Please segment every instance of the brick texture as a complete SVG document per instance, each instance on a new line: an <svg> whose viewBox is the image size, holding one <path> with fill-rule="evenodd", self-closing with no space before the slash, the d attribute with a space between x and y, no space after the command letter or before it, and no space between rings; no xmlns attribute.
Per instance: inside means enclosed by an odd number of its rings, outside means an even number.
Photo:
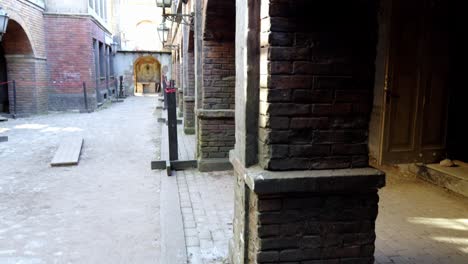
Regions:
<svg viewBox="0 0 468 264"><path fill-rule="evenodd" d="M259 130L260 162L263 168L273 170L329 169L363 167L367 166L367 135L370 112L372 104L372 94L377 27L376 10L376 1L306 1L270 0L268 4L262 2L261 41L261 79Z"/></svg>
<svg viewBox="0 0 468 264"><path fill-rule="evenodd" d="M46 31L48 36L47 41L47 45L48 65L50 73L51 87L51 110L63 110L81 108L85 105L82 97L83 89L82 83L85 82L87 86L88 104L90 108L95 108L97 99L96 94L100 95L105 94L110 95L108 88L114 89L115 84L107 84L114 80L109 79L109 70L102 74L96 72L96 59L94 54L93 39L101 43L105 43L105 33L90 17L70 16L60 16L52 14L46 14L45 18L47 25ZM105 45L98 52L105 52ZM108 60L107 54L104 61Z"/></svg>
<svg viewBox="0 0 468 264"><path fill-rule="evenodd" d="M235 85L235 47L234 42L203 41L203 47L203 98L202 100L204 109L234 109L235 101L234 93Z"/></svg>
<svg viewBox="0 0 468 264"><path fill-rule="evenodd" d="M48 100L47 96L48 86L48 78L46 65L45 54L46 49L44 27L43 9L25 1L3 0L1 6L9 14L10 19L7 31L1 43L4 50L7 64L7 77L9 81L16 80L17 102L16 110L18 115L25 115L46 112L48 108ZM10 113L14 111L13 85L10 83L8 86Z"/></svg>
<svg viewBox="0 0 468 264"><path fill-rule="evenodd" d="M249 250L252 263L281 263L290 262L313 263L318 260L322 263L373 263L375 232L375 221L377 214L377 206L378 198L377 193L348 194L302 194L282 196L258 196L252 192L250 196L249 207L251 211L257 213L249 213L249 226L251 230L250 235L254 230L254 236L249 235Z"/></svg>
<svg viewBox="0 0 468 264"><path fill-rule="evenodd" d="M200 158L204 159L215 158L229 158L229 151L233 148L235 141L234 135L235 131L234 119L230 118L228 119L203 119L199 120L198 132L199 148L199 152Z"/></svg>
<svg viewBox="0 0 468 264"><path fill-rule="evenodd" d="M203 32L202 51L202 79L201 108L205 110L224 112L235 109L235 22L235 0L228 0L216 1L210 0L206 3L205 18L205 23ZM198 116L198 133L199 137L198 152L199 158L204 159L216 158L223 159L228 163L229 150L234 148L235 136L235 128L233 116L221 114L217 118L213 117L206 119L202 116Z"/></svg>
<svg viewBox="0 0 468 264"><path fill-rule="evenodd" d="M183 108L184 114L183 113L184 119L184 126L185 130L190 132L195 129L195 121L194 108L195 106L194 99L195 81L194 70L194 51L188 52L184 55L187 56L186 65L183 65L185 73L184 75L187 79L185 83L187 85L184 89L184 104Z"/></svg>

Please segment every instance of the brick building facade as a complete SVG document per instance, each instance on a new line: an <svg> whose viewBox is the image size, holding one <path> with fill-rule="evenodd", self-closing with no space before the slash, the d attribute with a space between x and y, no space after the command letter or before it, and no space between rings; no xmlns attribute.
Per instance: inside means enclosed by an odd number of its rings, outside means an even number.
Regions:
<svg viewBox="0 0 468 264"><path fill-rule="evenodd" d="M76 1L72 3L60 1L52 1L32 0L4 0L0 5L8 13L10 20L5 37L1 43L3 56L6 62L4 66L7 70L2 78L11 81L15 80L17 96L16 101L16 110L18 115L26 115L46 112L50 110L71 110L84 108L83 81L87 88L89 110L95 109L98 104L109 98L114 94L116 85L114 81L111 51L112 36L108 24L110 18L107 14L113 2L108 0ZM11 82L2 91L2 112L14 113L13 86Z"/></svg>

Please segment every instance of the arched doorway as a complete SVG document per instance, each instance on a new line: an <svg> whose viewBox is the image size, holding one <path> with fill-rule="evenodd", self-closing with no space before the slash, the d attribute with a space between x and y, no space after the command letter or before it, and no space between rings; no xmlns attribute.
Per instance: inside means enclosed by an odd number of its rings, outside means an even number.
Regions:
<svg viewBox="0 0 468 264"><path fill-rule="evenodd" d="M10 19L6 32L0 46L0 82L10 81L7 85L1 86L0 97L0 112L5 112L14 113L13 85L11 85L11 81L16 81L16 111L20 115L47 111L47 98L44 93L47 92L46 85L43 81L39 84L37 76L39 68L45 70L45 60L37 60L31 40L28 34L20 22L14 19Z"/></svg>
<svg viewBox="0 0 468 264"><path fill-rule="evenodd" d="M155 93L160 90L161 78L161 65L158 60L151 56L144 56L137 59L134 63L135 94L142 94Z"/></svg>
<svg viewBox="0 0 468 264"><path fill-rule="evenodd" d="M7 74L7 68L6 61L4 55L4 51L2 46L0 46L0 113L9 113L8 83L6 82L8 81Z"/></svg>

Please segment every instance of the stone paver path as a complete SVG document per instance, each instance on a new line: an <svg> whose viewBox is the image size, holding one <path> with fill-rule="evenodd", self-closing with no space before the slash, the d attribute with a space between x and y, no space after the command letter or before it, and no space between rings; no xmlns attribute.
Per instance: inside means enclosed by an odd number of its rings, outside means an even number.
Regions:
<svg viewBox="0 0 468 264"><path fill-rule="evenodd" d="M443 264L463 264L468 263L468 200L415 178L400 178L393 174L388 174L388 185L380 191L379 213L376 230L377 234L375 263L382 264L392 263L411 264ZM187 171L177 175L185 226L187 247L191 263L222 263L227 259L228 249L228 242L232 235L233 196L234 178L231 172L203 173L195 171Z"/></svg>
<svg viewBox="0 0 468 264"><path fill-rule="evenodd" d="M227 263L228 246L229 240L232 236L232 230L233 200L234 195L233 184L234 177L231 171L207 173L201 173L195 170L177 172L177 177L184 227L189 263L196 264L214 264Z"/></svg>
<svg viewBox="0 0 468 264"><path fill-rule="evenodd" d="M89 114L67 113L53 114L0 122L0 135L9 135L9 142L0 143L0 263L48 264L53 263L158 263L160 252L159 207L160 178L158 173L150 170L150 162L156 155L155 138L159 125L153 115L157 99L153 97L131 97L122 102ZM51 168L49 164L62 138L71 135L81 136L85 139L79 166Z"/></svg>

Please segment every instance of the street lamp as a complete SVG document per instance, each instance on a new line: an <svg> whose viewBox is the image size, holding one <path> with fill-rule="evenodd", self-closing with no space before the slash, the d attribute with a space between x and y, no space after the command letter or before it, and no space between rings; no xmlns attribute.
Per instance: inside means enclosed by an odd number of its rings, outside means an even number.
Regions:
<svg viewBox="0 0 468 264"><path fill-rule="evenodd" d="M165 22L162 22L157 29L159 38L160 40L163 44L167 41L169 30L170 29L166 26Z"/></svg>
<svg viewBox="0 0 468 264"><path fill-rule="evenodd" d="M161 7L166 8L171 7L172 0L156 0L157 7Z"/></svg>
<svg viewBox="0 0 468 264"><path fill-rule="evenodd" d="M8 14L4 11L4 9L0 7L0 43L1 41L3 36L6 32L7 27L9 18Z"/></svg>

